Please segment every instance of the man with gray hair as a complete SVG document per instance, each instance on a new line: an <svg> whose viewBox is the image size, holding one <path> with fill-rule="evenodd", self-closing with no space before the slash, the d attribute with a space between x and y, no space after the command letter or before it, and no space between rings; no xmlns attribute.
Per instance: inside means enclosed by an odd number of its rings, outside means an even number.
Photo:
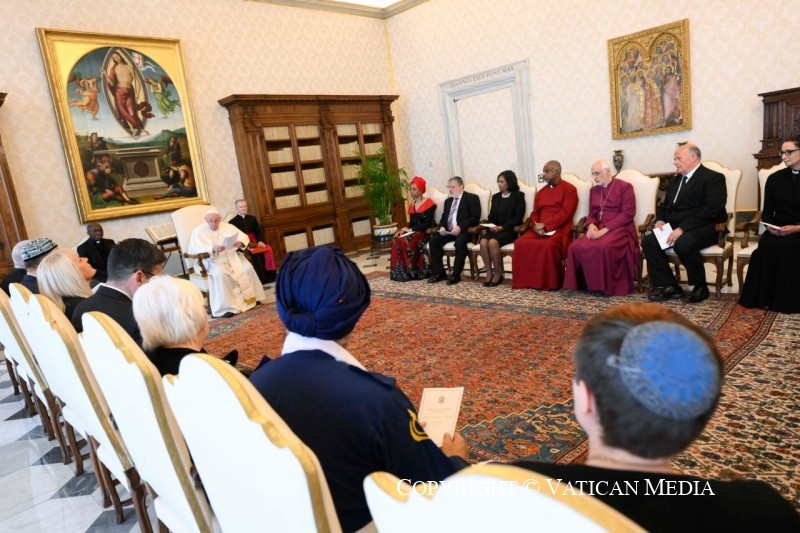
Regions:
<svg viewBox="0 0 800 533"><path fill-rule="evenodd" d="M213 316L227 318L252 308L259 303L264 302L266 298L261 282L249 261L239 252L247 247L250 239L243 232L226 222L222 222L220 212L211 206L205 215L205 221L193 230L190 240L188 254L208 254L207 267L209 279L209 302Z"/></svg>
<svg viewBox="0 0 800 533"><path fill-rule="evenodd" d="M431 268L432 276L427 282L434 283L448 279L447 284L452 285L459 283L468 251L467 247L471 238L468 229L479 224L481 212L480 201L477 195L464 191L464 183L460 177L456 176L447 181L450 196L445 202L439 229L432 237L430 241ZM443 263L443 247L450 242L455 242L455 256L452 273L449 280L445 273Z"/></svg>
<svg viewBox="0 0 800 533"><path fill-rule="evenodd" d="M11 283L19 283L24 277L26 273L25 264L21 254L23 248L28 241L26 240L19 241L13 248L11 256L14 265L14 269L8 273L0 283L0 288L7 294L9 294L9 287Z"/></svg>

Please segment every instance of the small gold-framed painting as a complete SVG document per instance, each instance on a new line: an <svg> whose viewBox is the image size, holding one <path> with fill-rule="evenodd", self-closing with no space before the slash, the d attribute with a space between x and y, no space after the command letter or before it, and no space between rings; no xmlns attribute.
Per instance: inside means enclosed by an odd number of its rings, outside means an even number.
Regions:
<svg viewBox="0 0 800 533"><path fill-rule="evenodd" d="M689 36L689 22L687 18L679 21L609 40L608 44L612 129L612 139L619 139L681 131L690 130L692 117L691 98Z"/></svg>
<svg viewBox="0 0 800 533"><path fill-rule="evenodd" d="M85 222L173 210L192 204L207 203L207 190L180 44L179 40L99 34L36 28L69 171L80 222Z"/></svg>

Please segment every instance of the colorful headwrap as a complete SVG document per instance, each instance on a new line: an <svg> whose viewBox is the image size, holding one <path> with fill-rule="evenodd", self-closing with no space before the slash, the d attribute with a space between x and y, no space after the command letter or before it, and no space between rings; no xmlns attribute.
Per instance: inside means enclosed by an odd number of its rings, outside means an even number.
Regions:
<svg viewBox="0 0 800 533"><path fill-rule="evenodd" d="M276 304L278 315L288 330L303 336L329 340L340 340L353 331L360 317L370 304L370 288L368 282L357 266L338 248L322 246L289 253L281 263L276 282Z"/></svg>
<svg viewBox="0 0 800 533"><path fill-rule="evenodd" d="M419 190L420 192L424 194L426 190L426 183L425 179L419 176L415 176L410 182L410 184L415 184Z"/></svg>
<svg viewBox="0 0 800 533"><path fill-rule="evenodd" d="M624 338L618 355L608 356L607 364L619 369L621 379L632 396L650 412L674 420L688 420L706 413L720 395L721 381L719 364L711 349L702 338L689 328L672 322L654 321L638 325L629 331Z"/></svg>

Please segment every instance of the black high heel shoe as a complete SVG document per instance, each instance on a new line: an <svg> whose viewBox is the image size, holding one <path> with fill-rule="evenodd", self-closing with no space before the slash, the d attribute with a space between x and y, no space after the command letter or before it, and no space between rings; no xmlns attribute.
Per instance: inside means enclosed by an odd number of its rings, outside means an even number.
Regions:
<svg viewBox="0 0 800 533"><path fill-rule="evenodd" d="M497 281L492 281L487 283L490 283L486 286L492 287L496 287L502 284L504 280L504 277L501 275L500 279Z"/></svg>

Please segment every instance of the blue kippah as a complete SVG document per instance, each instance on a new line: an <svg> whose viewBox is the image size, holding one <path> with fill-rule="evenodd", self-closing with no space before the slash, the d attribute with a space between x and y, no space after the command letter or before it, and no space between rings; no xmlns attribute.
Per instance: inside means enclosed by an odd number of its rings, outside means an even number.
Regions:
<svg viewBox="0 0 800 533"><path fill-rule="evenodd" d="M359 319L370 303L370 288L368 282L357 266L338 248L322 246L289 253L281 263L276 282L276 308L280 318L288 330L306 337L314 337L326 340L339 340L352 332Z"/></svg>
<svg viewBox="0 0 800 533"><path fill-rule="evenodd" d="M638 325L627 333L621 345L619 356L610 356L608 363L619 369L621 378L630 393L650 412L673 420L687 420L702 415L713 405L720 393L721 381L719 364L712 350L702 338L689 328L672 322L654 321Z"/></svg>

